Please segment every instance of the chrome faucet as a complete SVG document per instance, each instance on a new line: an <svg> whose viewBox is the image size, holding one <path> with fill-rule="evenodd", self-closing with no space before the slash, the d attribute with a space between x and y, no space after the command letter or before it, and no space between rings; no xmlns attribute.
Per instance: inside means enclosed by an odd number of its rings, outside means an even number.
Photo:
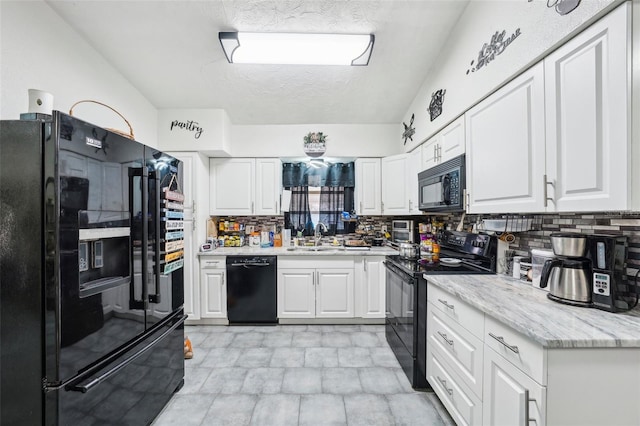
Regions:
<svg viewBox="0 0 640 426"><path fill-rule="evenodd" d="M326 232L328 231L327 227L324 223L320 222L318 222L315 227L314 234L314 245L317 246L322 236L322 234L320 228L321 228Z"/></svg>

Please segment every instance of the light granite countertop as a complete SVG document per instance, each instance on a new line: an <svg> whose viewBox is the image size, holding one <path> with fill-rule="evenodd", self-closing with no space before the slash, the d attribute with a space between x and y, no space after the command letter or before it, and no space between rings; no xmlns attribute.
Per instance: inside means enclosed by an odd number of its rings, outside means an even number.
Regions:
<svg viewBox="0 0 640 426"><path fill-rule="evenodd" d="M640 311L638 307L626 313L612 313L592 308L576 307L562 304L549 300L545 291L535 288L531 284L503 275L424 275L427 281L456 296L463 301L548 348L590 348L607 347L640 348Z"/></svg>
<svg viewBox="0 0 640 426"><path fill-rule="evenodd" d="M319 246L319 250L315 250L307 247L291 247L287 248L283 247L273 247L265 248L244 246L240 247L221 247L208 252L199 252L198 256L229 256L233 255L250 256L334 256L380 256L393 255L398 253L395 249L388 247L372 247L367 250L341 247L333 247L328 244L323 246Z"/></svg>

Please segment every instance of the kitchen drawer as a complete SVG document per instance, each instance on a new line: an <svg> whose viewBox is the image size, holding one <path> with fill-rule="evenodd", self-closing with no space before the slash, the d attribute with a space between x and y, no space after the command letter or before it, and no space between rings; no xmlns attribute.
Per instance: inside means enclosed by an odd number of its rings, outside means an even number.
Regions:
<svg viewBox="0 0 640 426"><path fill-rule="evenodd" d="M460 300L455 296L445 291L434 285L429 284L427 294L428 300L434 304L434 306L449 317L457 322L481 340L484 333L484 314L480 311L466 303Z"/></svg>
<svg viewBox="0 0 640 426"><path fill-rule="evenodd" d="M542 385L546 385L546 377L544 373L546 362L546 352L542 346L498 321L487 315L485 321L485 333L484 340L485 344L491 348L512 364L529 376Z"/></svg>
<svg viewBox="0 0 640 426"><path fill-rule="evenodd" d="M483 342L457 323L451 320L431 303L428 303L428 309L427 344L440 353L442 359L471 389L479 398L482 394L483 362Z"/></svg>
<svg viewBox="0 0 640 426"><path fill-rule="evenodd" d="M278 268L287 268L291 269L298 268L312 268L316 269L323 268L349 268L353 269L355 264L354 256L339 255L335 256L326 255L320 256L314 256L304 255L302 256L289 255L285 256L278 256Z"/></svg>
<svg viewBox="0 0 640 426"><path fill-rule="evenodd" d="M209 269L226 268L226 256L200 256L200 267L203 269Z"/></svg>
<svg viewBox="0 0 640 426"><path fill-rule="evenodd" d="M448 370L445 363L441 360L439 352L427 348L427 362L428 380L435 392L458 426L465 425L481 425L483 417L482 410L482 401L459 380L456 374Z"/></svg>

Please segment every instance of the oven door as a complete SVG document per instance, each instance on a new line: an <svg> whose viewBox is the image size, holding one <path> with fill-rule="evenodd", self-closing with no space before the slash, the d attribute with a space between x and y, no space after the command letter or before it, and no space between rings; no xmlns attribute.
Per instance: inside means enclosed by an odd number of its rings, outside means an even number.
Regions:
<svg viewBox="0 0 640 426"><path fill-rule="evenodd" d="M386 320L387 326L391 326L411 356L415 355L414 350L414 329L415 325L414 310L414 296L417 279L403 272L389 261L385 261L386 273L386 290L387 316Z"/></svg>

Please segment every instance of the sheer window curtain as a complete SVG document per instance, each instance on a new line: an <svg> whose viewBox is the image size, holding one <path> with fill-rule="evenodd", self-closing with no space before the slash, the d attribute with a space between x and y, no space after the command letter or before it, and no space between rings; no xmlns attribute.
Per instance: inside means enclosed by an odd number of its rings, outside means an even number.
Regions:
<svg viewBox="0 0 640 426"><path fill-rule="evenodd" d="M326 225L328 228L329 234L335 235L336 233L344 230L344 224L341 219L341 214L345 207L345 187L334 187L322 186L320 194L320 210L319 221Z"/></svg>
<svg viewBox="0 0 640 426"><path fill-rule="evenodd" d="M304 235L313 235L313 225L311 220L311 216L309 204L309 197L308 186L297 186L295 187L290 187L291 193L291 199L290 210L288 214L288 225L294 228L294 231L303 231Z"/></svg>

